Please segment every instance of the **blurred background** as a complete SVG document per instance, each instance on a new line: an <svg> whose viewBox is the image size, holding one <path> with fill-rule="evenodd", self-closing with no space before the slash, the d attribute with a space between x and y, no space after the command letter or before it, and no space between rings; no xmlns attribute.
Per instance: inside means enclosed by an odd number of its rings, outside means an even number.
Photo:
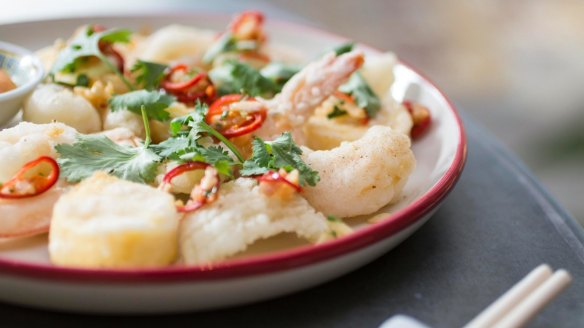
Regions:
<svg viewBox="0 0 584 328"><path fill-rule="evenodd" d="M12 3L4 0L0 14L0 24L41 18L162 11L220 11L233 12L253 8L263 9L273 17L305 23L323 28L384 50L392 50L428 75L471 117L484 125L526 163L556 197L584 225L584 64L584 0L444 0L440 1L408 0L301 0L293 1L277 0L265 1L221 0L205 1L171 0L164 1L138 0L84 2L73 0L21 0Z"/></svg>

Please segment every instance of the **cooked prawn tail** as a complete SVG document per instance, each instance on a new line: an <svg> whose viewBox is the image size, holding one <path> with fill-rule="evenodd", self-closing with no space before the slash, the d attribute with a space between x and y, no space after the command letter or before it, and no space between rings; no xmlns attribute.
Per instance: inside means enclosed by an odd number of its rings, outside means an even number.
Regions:
<svg viewBox="0 0 584 328"><path fill-rule="evenodd" d="M359 49L338 56L332 52L327 54L317 61L309 64L286 83L281 92L272 99L263 101L269 110L268 121L256 134L266 138L271 138L285 131L294 131L303 125L321 103L328 98L357 70L364 64L364 55Z"/></svg>
<svg viewBox="0 0 584 328"><path fill-rule="evenodd" d="M364 54L360 51L353 51L337 56L333 53L328 53L321 59L308 65L285 84L280 94L270 101L269 106L270 110L285 113L292 113L304 119L311 114L312 110L314 109L335 92L355 71L361 67L364 61Z"/></svg>

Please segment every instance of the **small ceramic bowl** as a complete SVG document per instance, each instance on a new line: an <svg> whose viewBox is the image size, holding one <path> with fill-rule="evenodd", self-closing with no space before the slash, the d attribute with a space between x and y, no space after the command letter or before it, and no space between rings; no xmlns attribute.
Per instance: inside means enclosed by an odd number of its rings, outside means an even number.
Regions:
<svg viewBox="0 0 584 328"><path fill-rule="evenodd" d="M44 71L43 66L39 59L30 51L24 48L8 43L0 41L0 68L6 72L17 86L17 88L0 94L0 126L5 124L11 120L21 108L25 99L42 79L44 75Z"/></svg>

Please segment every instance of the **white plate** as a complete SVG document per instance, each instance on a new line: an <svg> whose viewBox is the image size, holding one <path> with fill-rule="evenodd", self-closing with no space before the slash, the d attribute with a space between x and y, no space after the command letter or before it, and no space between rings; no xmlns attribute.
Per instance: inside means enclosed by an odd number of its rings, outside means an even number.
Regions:
<svg viewBox="0 0 584 328"><path fill-rule="evenodd" d="M0 240L0 300L19 304L72 311L122 313L155 313L216 308L262 300L314 286L347 273L373 260L396 246L426 222L455 184L462 170L466 156L466 142L461 120L451 103L433 84L406 64L400 63L395 68L395 83L391 91L398 100L408 99L430 107L433 119L431 130L413 145L417 166L406 186L401 201L379 212L392 213L390 217L374 224L361 226L351 235L316 246L303 246L287 250L233 259L210 266L195 266L140 270L94 270L56 267L49 264L45 236L18 240ZM77 18L20 23L0 26L0 34L6 40L35 50L51 43L55 38L68 36L78 26L89 23L99 23L106 26L138 29L146 25L155 28L174 23L221 29L228 23L230 17L213 15L172 15ZM267 28L271 39L297 47L313 57L347 40L326 32L285 22L274 22L268 19ZM371 47L359 46L368 54L379 52Z"/></svg>

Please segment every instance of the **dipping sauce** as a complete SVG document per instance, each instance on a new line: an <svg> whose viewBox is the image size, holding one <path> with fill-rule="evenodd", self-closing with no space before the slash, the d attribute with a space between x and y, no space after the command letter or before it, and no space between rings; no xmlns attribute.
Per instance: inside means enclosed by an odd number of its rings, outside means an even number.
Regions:
<svg viewBox="0 0 584 328"><path fill-rule="evenodd" d="M16 88L16 84L12 81L10 77L4 70L0 69L0 93L6 92Z"/></svg>

